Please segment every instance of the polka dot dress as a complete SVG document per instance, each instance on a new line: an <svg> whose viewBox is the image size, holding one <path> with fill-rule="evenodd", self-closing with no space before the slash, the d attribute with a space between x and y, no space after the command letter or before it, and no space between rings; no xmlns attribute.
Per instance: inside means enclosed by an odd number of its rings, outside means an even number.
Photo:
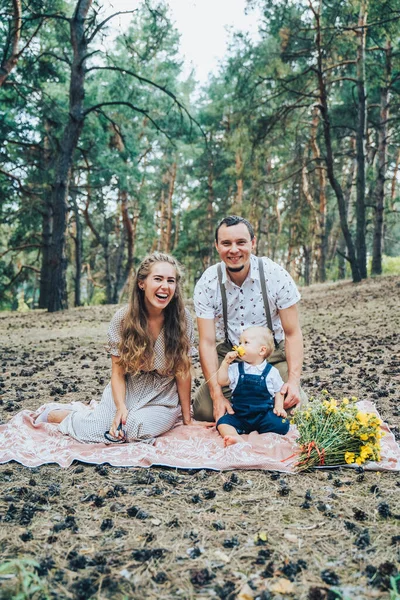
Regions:
<svg viewBox="0 0 400 600"><path fill-rule="evenodd" d="M164 330L161 330L154 347L154 370L149 372L142 372L134 376L126 374L126 397L125 402L129 412L125 428L128 441L143 441L152 442L154 438L171 429L181 416L181 412L175 379L170 376L161 375L159 371L163 371L165 364ZM103 393L101 401L95 409L87 408L70 413L59 425L60 431L82 442L107 442L104 437L104 433L109 430L116 412L116 407L112 396L111 383L109 383ZM119 356L118 347L120 339L122 322L128 310L126 306L117 311L112 320L108 332L109 343L108 350L112 355ZM186 317L188 336L192 346L194 337L193 324L190 314L186 310Z"/></svg>

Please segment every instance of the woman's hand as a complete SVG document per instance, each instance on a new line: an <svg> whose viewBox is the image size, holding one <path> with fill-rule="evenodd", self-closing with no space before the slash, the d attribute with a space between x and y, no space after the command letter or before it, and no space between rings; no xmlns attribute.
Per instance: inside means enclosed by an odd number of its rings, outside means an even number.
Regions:
<svg viewBox="0 0 400 600"><path fill-rule="evenodd" d="M124 406L123 408L117 409L112 423L110 428L109 433L112 437L119 438L123 439L124 435L122 430L127 420L128 413L128 409ZM122 425L121 429L117 432L119 425Z"/></svg>

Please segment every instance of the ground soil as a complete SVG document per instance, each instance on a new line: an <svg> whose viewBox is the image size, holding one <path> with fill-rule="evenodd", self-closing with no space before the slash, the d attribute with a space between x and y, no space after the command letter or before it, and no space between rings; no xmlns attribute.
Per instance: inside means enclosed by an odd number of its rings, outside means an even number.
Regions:
<svg viewBox="0 0 400 600"><path fill-rule="evenodd" d="M247 599L290 598L314 600L396 598L400 537L399 475L344 469L289 475L258 471L217 472L176 470L163 468L139 469L74 464L66 470L51 464L30 470L14 463L0 466L0 541L2 569L0 573L0 598L38 598L115 599L196 598ZM399 434L400 361L399 357L400 305L400 277L372 279L355 286L349 282L313 286L302 291L301 315L306 347L303 387L311 396L326 388L337 397L352 395L373 400L395 434ZM1 313L0 408L3 423L21 409L36 408L48 401L90 400L99 398L109 376L109 361L103 347L108 323L115 306L80 308L53 315L42 312Z"/></svg>

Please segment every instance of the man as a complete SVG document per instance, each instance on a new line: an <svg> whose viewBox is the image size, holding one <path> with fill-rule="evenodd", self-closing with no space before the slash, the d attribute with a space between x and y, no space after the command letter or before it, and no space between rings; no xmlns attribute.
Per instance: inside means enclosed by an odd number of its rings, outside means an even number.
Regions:
<svg viewBox="0 0 400 600"><path fill-rule="evenodd" d="M269 360L279 371L285 383L281 391L285 396L284 408L290 408L298 404L301 398L300 379L303 357L303 342L298 315L297 305L300 295L293 280L286 270L268 258L258 259L253 253L256 243L253 227L246 219L236 216L228 216L222 220L216 228L215 245L222 262L207 269L195 286L194 301L198 324L200 361L207 384L201 386L194 400L194 417L198 420L217 420L226 413L234 413L229 401L230 389L218 386L216 373L224 356L238 341L242 331L251 326L270 326L274 335L276 348ZM219 339L226 339L223 343L216 344Z"/></svg>

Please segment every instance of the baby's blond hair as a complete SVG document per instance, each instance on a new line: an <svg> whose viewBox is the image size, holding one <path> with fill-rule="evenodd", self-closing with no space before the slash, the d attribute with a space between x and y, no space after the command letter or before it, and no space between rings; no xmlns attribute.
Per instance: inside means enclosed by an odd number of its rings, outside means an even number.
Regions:
<svg viewBox="0 0 400 600"><path fill-rule="evenodd" d="M266 327L258 326L253 326L245 329L242 333L246 333L252 332L256 335L259 340L261 345L266 347L266 351L263 357L268 358L272 354L275 348L273 335L270 329Z"/></svg>

